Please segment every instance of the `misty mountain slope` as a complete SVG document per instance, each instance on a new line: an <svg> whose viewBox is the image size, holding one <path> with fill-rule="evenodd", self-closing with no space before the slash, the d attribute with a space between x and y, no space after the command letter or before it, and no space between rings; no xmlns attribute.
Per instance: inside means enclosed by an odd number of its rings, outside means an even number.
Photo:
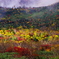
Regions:
<svg viewBox="0 0 59 59"><path fill-rule="evenodd" d="M14 13L15 13L21 16L23 16L26 15L27 17L29 16L34 18L35 16L41 17L42 18L43 16L47 14L47 15L50 15L52 12L53 14L57 12L57 10L59 9L59 3L56 3L56 4L47 7L33 8L33 9L26 9L25 7L24 9L20 10L20 8L16 9L13 10L12 8L11 10L7 11L7 13L6 13L8 15L9 12L11 16L11 14L14 15ZM27 15L29 15L27 16ZM25 18L26 18L26 17Z"/></svg>
<svg viewBox="0 0 59 59"><path fill-rule="evenodd" d="M56 3L57 4L51 5L51 6L47 6L47 7L38 7L38 8L25 8L24 6L22 9L20 6L19 8L9 8L5 10L5 17L1 19L2 20L8 21L4 23L4 25L3 26L5 26L8 25L8 28L10 25L12 25L16 27L20 26L21 24L22 26L27 26L27 27L34 26L35 28L40 28L45 26L45 27L53 28L53 29L58 29L59 28L59 18L58 17L59 17L59 3ZM3 14L0 12L0 14ZM25 22L24 20L26 20ZM21 20L22 20L22 21ZM21 22L20 21L21 21ZM2 23L1 24L2 24ZM15 24L15 25L14 25Z"/></svg>
<svg viewBox="0 0 59 59"><path fill-rule="evenodd" d="M59 4L59 3L56 3L56 4L46 7L44 7L38 8L39 12L35 11L37 12L33 14L32 15L33 18L37 16L41 18L43 18L44 15L45 17L51 15L52 16L57 15L58 14ZM40 11L40 9L41 9L41 10ZM47 16L45 16L45 15L46 15Z"/></svg>

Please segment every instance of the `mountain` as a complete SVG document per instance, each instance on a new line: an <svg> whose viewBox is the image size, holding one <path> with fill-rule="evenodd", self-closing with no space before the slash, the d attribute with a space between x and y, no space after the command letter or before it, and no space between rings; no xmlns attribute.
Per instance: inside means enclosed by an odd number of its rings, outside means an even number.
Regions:
<svg viewBox="0 0 59 59"><path fill-rule="evenodd" d="M44 29L45 28L56 30L58 30L59 28L59 2L57 3L49 6L41 7L37 7L29 8L25 7L21 8L22 7L16 8L2 8L1 6L0 10L0 14L4 15L4 19L2 16L0 23L1 21L0 26L0 28L3 23L3 26L2 27L9 27L10 26L17 27L21 25L24 27L29 28L32 26L35 28L43 29L42 28ZM2 11L2 12L1 13L1 11ZM8 26L6 26L6 25L7 25Z"/></svg>

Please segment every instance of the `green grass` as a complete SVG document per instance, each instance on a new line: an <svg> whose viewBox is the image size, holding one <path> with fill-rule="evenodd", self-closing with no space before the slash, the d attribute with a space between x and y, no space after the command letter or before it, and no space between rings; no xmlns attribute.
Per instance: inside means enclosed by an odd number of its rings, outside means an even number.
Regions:
<svg viewBox="0 0 59 59"><path fill-rule="evenodd" d="M32 57L33 59L47 59L48 58L48 59L59 59L56 55L55 57L53 56L53 52L47 52L47 51L40 51L41 52L37 51L37 54L41 55L41 56L34 56L34 57ZM21 56L21 57L13 57L14 54L19 54L14 52L5 52L5 53L0 53L0 59L29 59L29 57L26 57L26 56ZM31 57L30 58L31 58Z"/></svg>

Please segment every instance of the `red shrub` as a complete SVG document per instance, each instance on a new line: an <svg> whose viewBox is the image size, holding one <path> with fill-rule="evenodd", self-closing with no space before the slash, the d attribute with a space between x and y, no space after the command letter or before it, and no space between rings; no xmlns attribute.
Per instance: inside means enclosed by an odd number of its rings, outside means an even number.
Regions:
<svg viewBox="0 0 59 59"><path fill-rule="evenodd" d="M30 52L28 48L24 48L14 47L14 51L19 53L23 56L30 55Z"/></svg>
<svg viewBox="0 0 59 59"><path fill-rule="evenodd" d="M13 47L14 48L10 47L6 49L5 52L16 52L20 54L22 56L29 56L30 54L30 49L26 48L25 48Z"/></svg>
<svg viewBox="0 0 59 59"><path fill-rule="evenodd" d="M11 47L10 47L6 49L5 52L12 52L13 48Z"/></svg>

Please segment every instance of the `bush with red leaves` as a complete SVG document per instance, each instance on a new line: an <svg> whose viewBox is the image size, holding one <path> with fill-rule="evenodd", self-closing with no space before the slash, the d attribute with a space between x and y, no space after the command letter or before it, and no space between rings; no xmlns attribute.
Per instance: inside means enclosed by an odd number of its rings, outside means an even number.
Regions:
<svg viewBox="0 0 59 59"><path fill-rule="evenodd" d="M28 48L24 48L14 47L14 51L20 53L20 55L25 56L31 55L30 54L30 50Z"/></svg>
<svg viewBox="0 0 59 59"><path fill-rule="evenodd" d="M5 51L6 52L13 52L13 48L12 47L8 47Z"/></svg>
<svg viewBox="0 0 59 59"><path fill-rule="evenodd" d="M14 48L10 47L6 49L5 52L16 52L23 56L29 56L30 54L30 49L26 48L25 48L13 47Z"/></svg>

